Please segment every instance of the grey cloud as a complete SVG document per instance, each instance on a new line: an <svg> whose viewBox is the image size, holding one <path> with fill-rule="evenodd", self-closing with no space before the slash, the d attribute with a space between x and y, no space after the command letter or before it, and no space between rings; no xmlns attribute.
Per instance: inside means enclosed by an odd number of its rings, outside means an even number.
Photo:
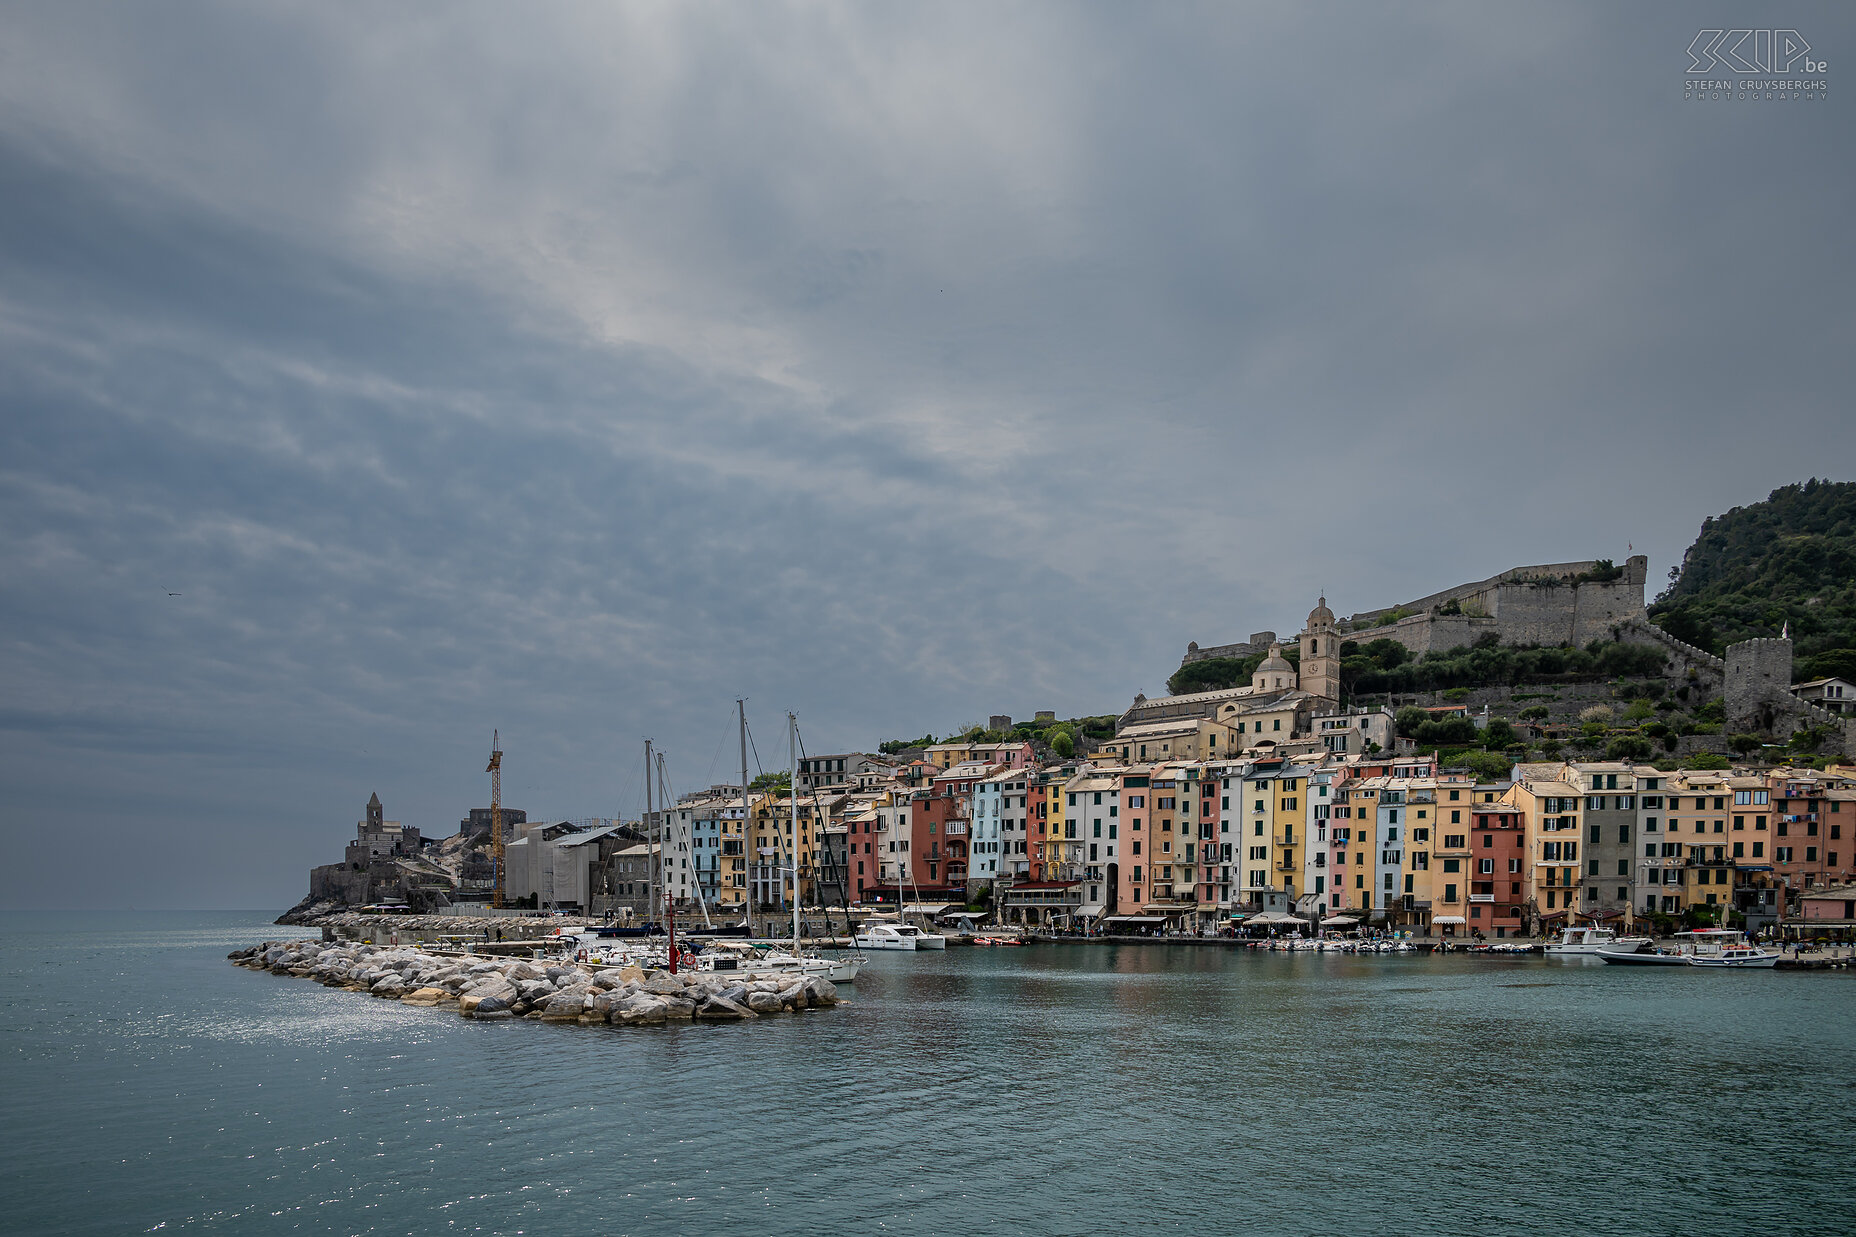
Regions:
<svg viewBox="0 0 1856 1237"><path fill-rule="evenodd" d="M1343 611L1407 597L1514 563L1638 549L1670 563L1704 516L1851 456L1845 103L1697 110L1678 97L1692 10L1673 5L1499 14L1455 5L1353 10L995 6L374 11L322 6L112 8L22 6L0 63L0 644L8 826L24 856L5 886L14 901L285 902L373 790L404 820L441 828L483 797L482 745L501 726L522 807L555 815L635 810L637 742L653 734L689 783L724 774L729 703L744 691L768 736L797 707L813 747L852 747L1009 710L1107 711L1160 684L1183 643L1295 626L1320 587ZM96 887L56 876L55 817L119 845ZM1821 47L1851 42L1844 10L1800 11Z"/></svg>

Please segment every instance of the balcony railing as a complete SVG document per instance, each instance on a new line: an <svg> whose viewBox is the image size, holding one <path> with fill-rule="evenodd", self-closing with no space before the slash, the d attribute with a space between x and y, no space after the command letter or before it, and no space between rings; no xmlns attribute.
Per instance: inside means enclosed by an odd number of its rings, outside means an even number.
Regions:
<svg viewBox="0 0 1856 1237"><path fill-rule="evenodd" d="M948 836L961 836L966 834L969 829L965 821L949 820L944 833Z"/></svg>
<svg viewBox="0 0 1856 1237"><path fill-rule="evenodd" d="M1495 895L1491 894L1470 894L1469 901L1473 903L1492 903L1495 899Z"/></svg>

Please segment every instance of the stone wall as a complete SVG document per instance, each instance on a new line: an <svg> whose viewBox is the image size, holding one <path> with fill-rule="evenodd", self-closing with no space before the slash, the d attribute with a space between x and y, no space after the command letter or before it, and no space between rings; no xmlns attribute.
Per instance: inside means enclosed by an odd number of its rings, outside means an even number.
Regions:
<svg viewBox="0 0 1856 1237"><path fill-rule="evenodd" d="M1455 586L1399 606L1358 613L1336 625L1344 638L1364 642L1380 638L1394 639L1416 655L1464 646L1491 632L1507 645L1580 646L1611 635L1613 628L1644 615L1647 557L1639 555L1627 559L1617 580L1573 582L1576 577L1596 569L1596 560L1513 568L1482 581ZM1242 658L1262 655L1276 638L1273 632L1253 633L1249 642L1206 647L1190 643L1181 664L1212 658ZM1381 628L1379 621L1394 610L1411 611L1407 617Z"/></svg>
<svg viewBox="0 0 1856 1237"><path fill-rule="evenodd" d="M1248 642L1213 646L1202 648L1195 642L1190 642L1181 663L1183 665L1198 661L1217 658L1229 658L1238 659L1263 656L1277 639L1276 632L1266 631L1252 634Z"/></svg>
<svg viewBox="0 0 1856 1237"><path fill-rule="evenodd" d="M1782 739L1797 729L1813 726L1829 726L1841 739L1844 752L1856 752L1856 719L1834 714L1790 693L1794 647L1789 637L1752 639L1729 646L1726 651L1723 694L1728 730L1768 734Z"/></svg>

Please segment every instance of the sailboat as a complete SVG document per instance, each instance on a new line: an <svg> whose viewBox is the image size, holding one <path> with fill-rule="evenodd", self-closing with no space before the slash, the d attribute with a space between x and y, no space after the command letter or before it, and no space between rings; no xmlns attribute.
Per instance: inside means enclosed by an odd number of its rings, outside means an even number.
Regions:
<svg viewBox="0 0 1856 1237"><path fill-rule="evenodd" d="M788 713L789 731L789 823L791 846L785 848L791 867L778 870L791 872L793 879L792 907L793 911L792 942L789 953L769 951L755 964L757 969L787 970L807 974L823 974L834 982L852 982L863 966L861 956L845 959L828 959L803 952L801 928L801 867L799 861L797 742L797 723L795 714ZM781 838L777 827L774 831L777 846Z"/></svg>

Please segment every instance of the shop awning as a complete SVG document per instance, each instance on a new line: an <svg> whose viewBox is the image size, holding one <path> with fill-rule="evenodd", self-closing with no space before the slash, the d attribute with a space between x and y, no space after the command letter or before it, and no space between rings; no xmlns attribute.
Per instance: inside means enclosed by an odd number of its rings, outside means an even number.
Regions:
<svg viewBox="0 0 1856 1237"><path fill-rule="evenodd" d="M1431 921L1433 924L1446 925L1461 925L1466 923L1464 916L1446 915L1444 916L1433 916Z"/></svg>
<svg viewBox="0 0 1856 1237"><path fill-rule="evenodd" d="M1103 918L1103 923L1152 924L1162 924L1166 922L1167 917L1163 915L1111 915Z"/></svg>
<svg viewBox="0 0 1856 1237"><path fill-rule="evenodd" d="M1356 917L1337 916L1321 920L1321 927L1359 927L1359 921Z"/></svg>

